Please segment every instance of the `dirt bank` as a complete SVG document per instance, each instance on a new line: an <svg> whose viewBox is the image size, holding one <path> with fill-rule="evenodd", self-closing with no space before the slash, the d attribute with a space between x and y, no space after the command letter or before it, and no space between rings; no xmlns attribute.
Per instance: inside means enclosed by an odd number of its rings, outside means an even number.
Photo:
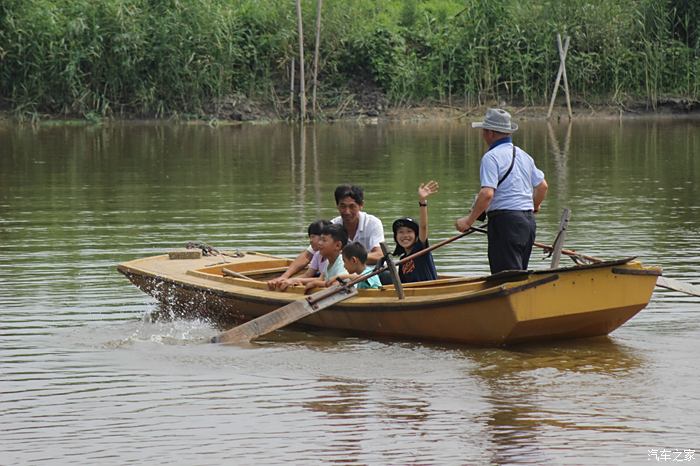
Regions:
<svg viewBox="0 0 700 466"><path fill-rule="evenodd" d="M316 118L321 121L404 121L469 119L481 117L486 107L501 107L507 109L517 118L545 119L548 113L548 106L528 106L505 102L485 101L478 106L472 102L454 101L450 104L434 102L391 104L386 96L376 87L356 85L350 89L332 96L321 96ZM299 108L290 109L289 98L272 102L257 101L241 94L235 94L204 105L200 112L183 114L175 112L163 119L173 121L202 122L210 124L239 124L245 122L268 122L289 121L298 118ZM700 117L700 101L686 98L670 98L661 98L653 105L645 101L632 101L616 104L593 104L580 100L572 101L572 115L574 119L601 118L630 118L663 116L676 117ZM94 115L55 115L40 113L26 113L18 116L6 107L0 110L0 120L62 120L99 122L106 118L115 120L158 119L151 115L133 114L111 114L104 117ZM558 120L568 119L568 112L563 97L557 99L550 118ZM307 106L307 116L313 118L310 101Z"/></svg>
<svg viewBox="0 0 700 466"><path fill-rule="evenodd" d="M547 118L548 106L528 106L505 102L486 101L479 105L469 102L455 100L449 104L433 102L391 104L386 96L376 87L369 85L352 85L353 91L346 91L338 95L321 97L316 117L322 121L377 120L390 121L431 120L449 120L482 116L486 107L502 107L508 109L515 117L536 118ZM572 115L574 119L589 118L631 118L647 116L685 116L692 115L700 117L700 101L686 98L661 98L652 105L646 101L632 101L616 104L593 104L580 100L572 101ZM267 103L257 102L241 95L228 97L207 107L201 118L205 120L232 121L283 121L298 118L298 106L291 112L289 104L289 99ZM568 119L568 111L563 97L557 100L552 112L552 119ZM310 101L307 105L307 115L311 118L313 114Z"/></svg>

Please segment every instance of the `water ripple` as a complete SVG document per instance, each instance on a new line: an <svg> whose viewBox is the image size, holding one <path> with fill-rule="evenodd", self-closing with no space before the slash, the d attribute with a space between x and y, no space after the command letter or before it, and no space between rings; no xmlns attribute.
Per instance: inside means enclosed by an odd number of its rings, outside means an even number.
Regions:
<svg viewBox="0 0 700 466"><path fill-rule="evenodd" d="M361 180L367 191L366 208L389 225L394 218L415 214L415 187L427 177L439 179L442 191L430 201L431 242L455 236L454 219L465 214L476 186L481 139L461 124L362 127L338 125L308 127L308 146L302 151L297 128L278 126L217 129L134 124L84 128L13 129L0 134L0 428L2 464L219 464L233 461L237 464L585 464L647 463L649 448L697 448L699 399L696 379L700 337L698 298L657 289L648 308L607 338L566 343L485 349L403 342L384 342L313 332L286 330L243 348L206 344L217 331L208 321L151 321L148 316L159 309L153 300L132 286L114 269L118 262L162 252L197 239L218 248L252 250L292 257L303 247L308 222L335 216L332 187L348 180ZM569 154L554 150L545 123L528 122L519 136L550 179L550 195L538 219L538 239L549 244L554 238L563 206L573 210L565 247L608 259L637 255L645 263L663 266L665 275L700 286L700 211L696 168L685 155L700 144L696 123L679 121L665 130L686 132L684 138L670 138L662 151L647 150L647 136L659 123L637 122L625 126L576 122ZM434 251L439 273L460 275L487 274L486 237L474 234ZM535 250L530 267L547 268L550 260ZM552 132L563 139L566 132L556 125ZM312 150L311 138L317 138L318 154Z"/></svg>

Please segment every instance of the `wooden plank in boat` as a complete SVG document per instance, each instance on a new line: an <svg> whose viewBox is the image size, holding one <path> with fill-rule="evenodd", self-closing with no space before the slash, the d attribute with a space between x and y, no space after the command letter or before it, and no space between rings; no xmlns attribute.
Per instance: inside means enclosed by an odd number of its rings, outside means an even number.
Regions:
<svg viewBox="0 0 700 466"><path fill-rule="evenodd" d="M203 258L202 257L202 251L199 249L191 249L182 248L174 250L168 252L169 259L174 260L199 259Z"/></svg>

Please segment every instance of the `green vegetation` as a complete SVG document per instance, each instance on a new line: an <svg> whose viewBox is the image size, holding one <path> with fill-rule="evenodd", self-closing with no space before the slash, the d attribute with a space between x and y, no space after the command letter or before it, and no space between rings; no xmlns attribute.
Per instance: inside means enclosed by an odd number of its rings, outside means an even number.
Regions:
<svg viewBox="0 0 700 466"><path fill-rule="evenodd" d="M559 62L555 36L559 32L572 37L566 67L573 98L588 103L621 103L644 98L652 107L663 96L697 99L700 94L700 3L683 0L440 0L325 0L323 7L320 83L321 106L340 105L343 96L360 88L379 88L393 104L424 101L473 105L501 100L524 105L546 105ZM215 113L217 103L227 96L241 95L287 110L291 62L297 55L294 1L262 0L3 0L0 4L0 106L21 115L43 112L98 118L107 115L164 116ZM316 1L303 1L307 75L310 83Z"/></svg>

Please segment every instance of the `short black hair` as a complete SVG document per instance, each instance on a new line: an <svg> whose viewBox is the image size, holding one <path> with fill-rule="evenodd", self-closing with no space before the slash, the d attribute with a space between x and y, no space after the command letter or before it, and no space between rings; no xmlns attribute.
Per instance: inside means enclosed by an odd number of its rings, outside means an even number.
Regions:
<svg viewBox="0 0 700 466"><path fill-rule="evenodd" d="M323 227L321 234L330 236L335 241L340 241L343 247L347 244L348 240L347 232L344 226L339 224L331 224Z"/></svg>
<svg viewBox="0 0 700 466"><path fill-rule="evenodd" d="M353 242L348 244L343 248L342 253L343 257L350 259L356 257L362 264L366 264L368 253L365 247L361 243L357 242Z"/></svg>
<svg viewBox="0 0 700 466"><path fill-rule="evenodd" d="M336 205L339 204L340 200L346 197L351 197L358 205L363 205L364 201L364 190L362 187L354 185L340 185L336 187L334 195L335 197Z"/></svg>
<svg viewBox="0 0 700 466"><path fill-rule="evenodd" d="M331 223L330 221L326 220L317 220L308 225L308 235L321 235L324 227L330 225Z"/></svg>

